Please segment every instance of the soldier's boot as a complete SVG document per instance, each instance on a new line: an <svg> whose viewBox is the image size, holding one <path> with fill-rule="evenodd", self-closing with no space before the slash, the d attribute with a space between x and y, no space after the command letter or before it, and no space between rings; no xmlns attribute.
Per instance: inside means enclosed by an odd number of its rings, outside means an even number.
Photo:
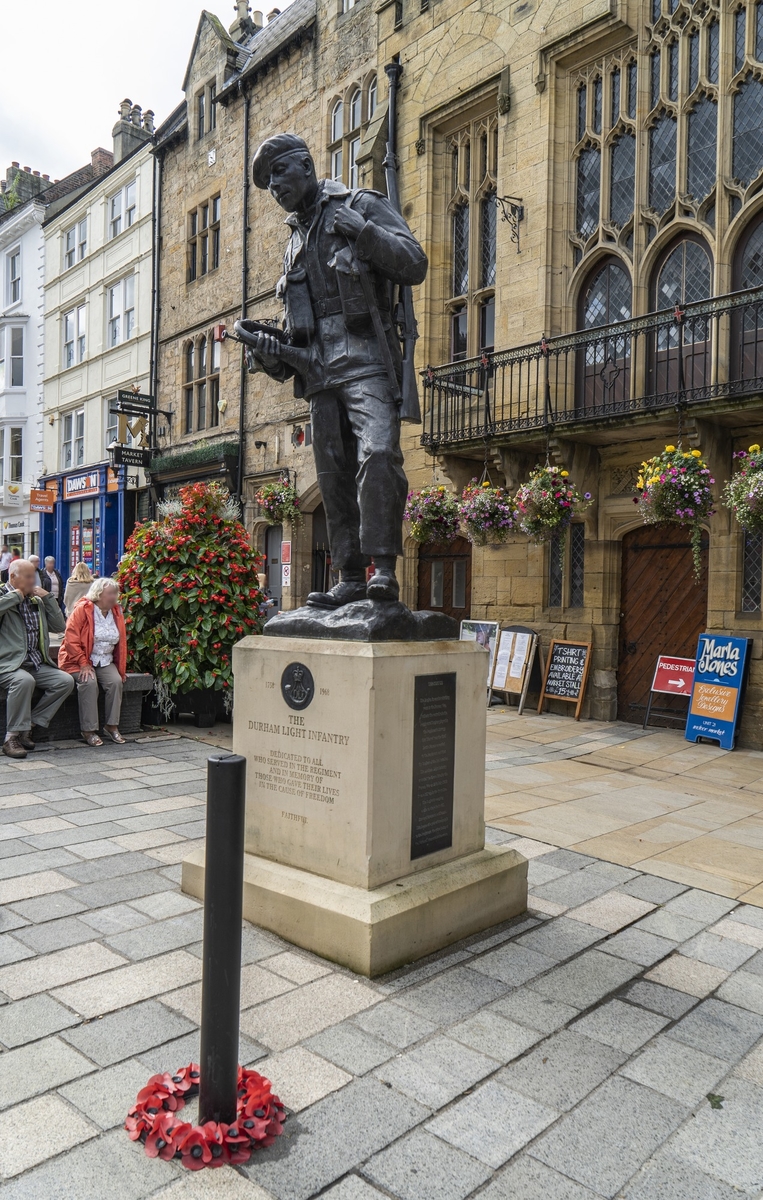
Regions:
<svg viewBox="0 0 763 1200"><path fill-rule="evenodd" d="M379 556L374 559L375 572L366 586L366 594L369 599L377 601L399 601L399 584L396 577L396 556Z"/></svg>
<svg viewBox="0 0 763 1200"><path fill-rule="evenodd" d="M366 599L366 593L365 570L341 570L339 582L326 592L311 592L307 598L307 605L315 607L338 608L353 602Z"/></svg>

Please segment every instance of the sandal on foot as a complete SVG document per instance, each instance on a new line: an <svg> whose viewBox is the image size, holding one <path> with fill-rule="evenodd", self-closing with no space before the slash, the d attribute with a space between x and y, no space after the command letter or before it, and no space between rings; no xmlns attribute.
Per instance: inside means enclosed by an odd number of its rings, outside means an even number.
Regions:
<svg viewBox="0 0 763 1200"><path fill-rule="evenodd" d="M112 742L119 744L125 744L125 740L122 736L118 729L112 730L107 727L104 727L104 734L111 739Z"/></svg>
<svg viewBox="0 0 763 1200"><path fill-rule="evenodd" d="M98 747L103 745L103 742L96 732L82 732L82 737L86 744L92 747Z"/></svg>

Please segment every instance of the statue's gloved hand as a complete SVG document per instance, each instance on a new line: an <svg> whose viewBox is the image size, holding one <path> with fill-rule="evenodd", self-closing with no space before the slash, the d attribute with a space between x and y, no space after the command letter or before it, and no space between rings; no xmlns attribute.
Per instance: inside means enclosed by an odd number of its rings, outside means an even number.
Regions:
<svg viewBox="0 0 763 1200"><path fill-rule="evenodd" d="M250 372L260 369L269 370L276 370L281 363L280 344L277 338L259 332L256 336L256 344L246 351L247 362Z"/></svg>
<svg viewBox="0 0 763 1200"><path fill-rule="evenodd" d="M334 218L334 230L353 240L357 238L366 225L365 218L361 216L358 212L344 205L337 212Z"/></svg>

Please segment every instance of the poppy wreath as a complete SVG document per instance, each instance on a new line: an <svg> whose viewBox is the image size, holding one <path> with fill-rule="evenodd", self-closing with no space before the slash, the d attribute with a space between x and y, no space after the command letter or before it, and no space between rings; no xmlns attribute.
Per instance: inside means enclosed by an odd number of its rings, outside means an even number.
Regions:
<svg viewBox="0 0 763 1200"><path fill-rule="evenodd" d="M676 446L667 444L664 451L642 463L636 486L634 501L644 522L648 524L672 523L689 527L695 582L699 582L701 575L701 548L702 522L714 514L712 486L715 482L699 448L684 452L680 443Z"/></svg>
<svg viewBox="0 0 763 1200"><path fill-rule="evenodd" d="M254 1149L269 1146L282 1132L286 1114L278 1097L272 1094L270 1081L256 1072L242 1067L238 1068L237 1115L232 1124L211 1121L195 1126L181 1120L177 1114L199 1090L200 1070L198 1064L191 1063L171 1076L167 1073L153 1075L139 1094L125 1121L125 1127L131 1140L143 1142L148 1157L182 1161L183 1166L191 1170L247 1162Z"/></svg>

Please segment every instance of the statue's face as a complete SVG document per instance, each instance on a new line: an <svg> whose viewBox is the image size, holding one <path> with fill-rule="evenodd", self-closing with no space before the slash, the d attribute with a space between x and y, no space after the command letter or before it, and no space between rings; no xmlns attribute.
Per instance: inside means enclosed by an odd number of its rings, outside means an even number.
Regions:
<svg viewBox="0 0 763 1200"><path fill-rule="evenodd" d="M289 213L300 210L312 197L317 186L314 165L309 155L296 152L277 159L271 166L269 185L269 192L281 207Z"/></svg>

